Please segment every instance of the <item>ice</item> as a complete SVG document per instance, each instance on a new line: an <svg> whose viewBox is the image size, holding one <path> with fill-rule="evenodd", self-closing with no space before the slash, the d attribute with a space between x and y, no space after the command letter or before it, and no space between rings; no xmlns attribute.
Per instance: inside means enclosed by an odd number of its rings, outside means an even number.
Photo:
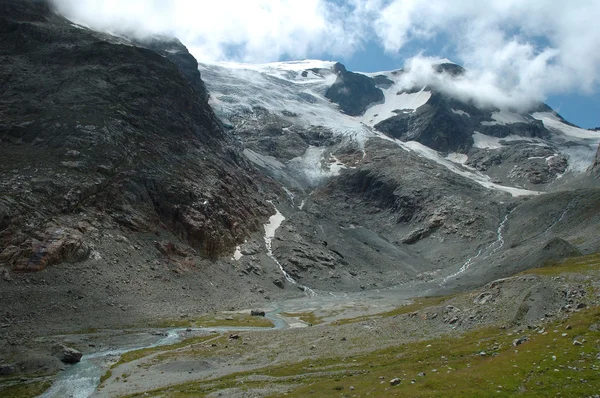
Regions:
<svg viewBox="0 0 600 398"><path fill-rule="evenodd" d="M209 102L217 114L224 120L229 120L233 115L246 114L252 115L260 107L270 113L288 118L289 123L302 127L321 126L330 130L335 134L351 137L358 142L364 142L370 134L370 129L358 119L341 113L336 105L330 102L325 96L326 91L335 82L336 76L330 70L318 75L308 70L306 78L301 75L308 68L321 68L329 70L334 63L325 61L300 61L255 65L251 64L227 63L206 64L200 65L202 76L210 92Z"/></svg>
<svg viewBox="0 0 600 398"><path fill-rule="evenodd" d="M512 134L502 138L490 136L475 131L472 137L474 142L473 147L481 149L498 149L502 147L502 141L525 141L537 144L540 143L540 139L531 138Z"/></svg>
<svg viewBox="0 0 600 398"><path fill-rule="evenodd" d="M456 163L464 165L468 160L468 156L464 154L456 153L451 153L446 156L446 160L447 159L455 163Z"/></svg>
<svg viewBox="0 0 600 398"><path fill-rule="evenodd" d="M490 122L488 121L480 123L483 125L505 125L515 123L524 123L529 122L522 115L506 110L500 110L492 113L492 119L495 121Z"/></svg>
<svg viewBox="0 0 600 398"><path fill-rule="evenodd" d="M364 115L360 118L362 122L368 125L373 126L378 123L391 117L396 116L400 111L413 112L419 107L425 104L431 98L431 92L423 89L418 92L414 93L399 92L397 85L392 85L390 88L382 90L384 94L385 99L384 103L374 105L367 109Z"/></svg>
<svg viewBox="0 0 600 398"><path fill-rule="evenodd" d="M600 132L587 130L565 124L554 114L550 112L537 112L530 115L534 118L543 122L545 127L554 133L551 140L560 148L560 152L568 157L568 167L567 171L578 173L584 172L593 162L600 140Z"/></svg>
<svg viewBox="0 0 600 398"><path fill-rule="evenodd" d="M496 137L485 135L478 132L474 132L473 137L474 144L472 145L476 148L483 149L498 149L502 147L502 144L499 143L500 139Z"/></svg>
<svg viewBox="0 0 600 398"><path fill-rule="evenodd" d="M486 188L499 190L510 193L513 197L524 196L528 196L540 194L540 192L518 188L503 186L492 182L490 177L479 172L465 169L458 165L443 157L436 151L418 142L414 141L403 142L399 140L390 138L381 134L380 137L396 143L406 150L414 152L420 156L429 159L455 173L471 180Z"/></svg>
<svg viewBox="0 0 600 398"><path fill-rule="evenodd" d="M241 249L239 245L237 247L236 245L235 251L233 255L233 259L237 261L238 261L242 258L243 254L241 253Z"/></svg>
<svg viewBox="0 0 600 398"><path fill-rule="evenodd" d="M309 146L302 156L294 158L289 161L289 168L301 171L306 179L312 184L316 184L324 179L336 176L340 174L341 170L348 167L330 154L326 160L325 153L328 148L322 147Z"/></svg>
<svg viewBox="0 0 600 398"><path fill-rule="evenodd" d="M451 109L452 112L459 115L463 116L470 117L470 114L462 110Z"/></svg>
<svg viewBox="0 0 600 398"><path fill-rule="evenodd" d="M587 130L565 124L554 114L550 112L538 112L531 114L532 117L543 122L545 127L551 130L558 132L563 135L573 138L588 140L592 140L596 142L600 142L600 132Z"/></svg>
<svg viewBox="0 0 600 398"><path fill-rule="evenodd" d="M337 105L325 98L326 91L337 79L331 69L335 62L327 61L306 60L294 62L283 62L253 65L227 62L199 65L202 75L210 94L210 104L222 120L238 120L238 129L261 113L276 115L290 125L282 127L282 135L295 127L302 128L321 127L346 140L355 141L364 151L364 143L373 136L391 140L405 149L412 151L441 165L453 172L470 179L487 188L501 190L516 196L537 194L538 192L494 184L489 177L466 166L467 156L460 154L451 154L446 157L431 149L415 142L404 143L390 138L374 130L375 124L400 112L413 112L429 100L432 93L424 88L417 92L409 93L401 91L398 74L383 72L364 74L369 76L384 75L394 82L388 89L382 89L386 102L371 105L363 116L353 117L340 112ZM271 174L285 177L286 185L292 188L301 188L305 184L304 180L314 183L339 175L347 166L330 154L331 148L310 146L303 155L290 160L284 164L272 157L262 155L247 149L243 153L255 164L270 170ZM473 136L475 148L488 149L501 149L503 141L527 141L534 145L549 145L545 140L514 135L502 138L492 137L476 132ZM590 142L585 151L578 147L568 148L571 169L578 170L588 166L593 155ZM507 124L527 121L527 117L505 110L492 113L493 123ZM454 109L453 113L470 118L469 113ZM582 135L580 129L566 131L572 135ZM555 119L533 114L548 119L550 123L555 123ZM238 115L246 115L241 122ZM595 134L586 132L587 137Z"/></svg>

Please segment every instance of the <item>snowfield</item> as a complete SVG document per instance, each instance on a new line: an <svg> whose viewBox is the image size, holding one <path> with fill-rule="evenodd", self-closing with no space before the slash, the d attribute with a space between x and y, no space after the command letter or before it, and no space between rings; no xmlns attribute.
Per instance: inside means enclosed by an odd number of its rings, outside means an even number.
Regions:
<svg viewBox="0 0 600 398"><path fill-rule="evenodd" d="M403 150L411 151L487 188L505 191L515 196L534 195L540 192L494 184L489 177L466 166L467 156L463 154L441 154L415 141L404 142L392 139L376 131L374 127L377 123L401 113L412 113L428 102L433 94L424 87L419 91L407 93L401 90L399 77L397 72L364 73L368 76L384 75L392 82L389 88L383 88L384 102L372 104L362 116L354 117L342 113L336 104L330 102L325 96L326 90L336 81L336 75L331 71L335 62L314 60L261 64L249 64L226 62L199 65L200 71L210 93L210 103L217 114L227 125L234 116L244 115L244 120L255 118L258 109L277 116L300 128L322 127L347 140L355 141L361 149L369 138L377 137L396 142ZM502 138L493 137L477 132L473 134L474 148L493 150L502 148L502 141L527 141L536 145L553 146L569 157L569 172L582 172L591 164L600 138L600 134L567 125L552 113L540 112L525 116L506 110L500 110L492 113L492 121L482 122L488 125L502 125L525 122L535 119L541 120L548 129L554 133L550 140L512 135ZM283 163L272 157L262 155L246 149L244 154L256 164L276 172L290 174L290 187L297 185L292 181L299 176L314 183L339 175L346 166L332 155L329 149L310 146L303 155ZM471 117L467 112L452 109L453 113L466 117Z"/></svg>

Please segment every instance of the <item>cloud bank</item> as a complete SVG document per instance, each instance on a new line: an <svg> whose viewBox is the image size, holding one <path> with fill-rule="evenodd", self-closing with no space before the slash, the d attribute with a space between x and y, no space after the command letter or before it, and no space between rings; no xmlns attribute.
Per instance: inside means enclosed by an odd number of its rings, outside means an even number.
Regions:
<svg viewBox="0 0 600 398"><path fill-rule="evenodd" d="M59 11L72 20L95 29L140 36L158 33L177 36L200 61L231 60L250 62L278 61L281 57L298 59L326 54L330 58L344 60L361 51L368 42L377 42L390 54L407 59L405 67L411 70L411 79L424 83L437 78L430 72L433 59L419 55L404 53L407 47L422 46L428 55L436 55L427 50L428 44L443 41L445 53L469 70L468 78L454 82L447 90L482 103L489 102L498 106L523 106L552 94L575 92L589 94L597 91L600 84L600 30L595 28L600 18L600 2L596 0L579 0L575 3L562 0L463 0L459 1L431 0L224 0L217 1L167 0L53 0Z"/></svg>

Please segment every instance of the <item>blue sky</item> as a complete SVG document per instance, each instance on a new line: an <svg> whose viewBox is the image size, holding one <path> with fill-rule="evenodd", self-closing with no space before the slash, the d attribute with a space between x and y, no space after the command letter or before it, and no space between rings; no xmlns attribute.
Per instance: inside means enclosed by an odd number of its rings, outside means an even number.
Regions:
<svg viewBox="0 0 600 398"><path fill-rule="evenodd" d="M371 71L396 69L408 64L423 67L435 61L424 57L448 58L469 70L469 81L459 87L461 96L500 107L524 108L535 101L544 100L570 122L586 128L600 126L600 29L596 28L600 19L600 0L579 0L572 2L560 0L231 0L213 2L190 0L52 0L62 14L74 21L95 29L143 37L156 34L166 34L178 37L199 61L272 62L282 60L316 58L343 62L350 70Z"/></svg>

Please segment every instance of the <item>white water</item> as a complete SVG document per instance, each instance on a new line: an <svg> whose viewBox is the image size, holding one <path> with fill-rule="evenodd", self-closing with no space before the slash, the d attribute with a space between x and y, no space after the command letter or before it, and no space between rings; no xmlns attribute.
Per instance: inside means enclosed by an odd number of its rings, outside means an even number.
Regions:
<svg viewBox="0 0 600 398"><path fill-rule="evenodd" d="M575 198L572 198L564 209L560 217L543 232L542 235L544 235L548 233L551 229L564 219L564 218L568 212L573 206L575 202Z"/></svg>
<svg viewBox="0 0 600 398"><path fill-rule="evenodd" d="M267 255L274 261L279 268L285 279L289 282L300 287L308 296L316 296L315 291L306 286L300 284L289 275L285 270L281 264L274 255L272 249L272 241L275 235L276 230L277 230L285 219L285 218L273 204L275 209L276 213L269 218L269 222L264 225L265 233L264 239L267 251ZM268 201L272 204L274 203Z"/></svg>
<svg viewBox="0 0 600 398"><path fill-rule="evenodd" d="M481 259L484 260L490 257L503 247L505 243L503 235L503 231L510 215L516 210L516 207L507 213L502 221L499 225L497 229L497 236L495 241L483 249L480 249L476 255L469 258L459 267L458 271L454 273L443 278L439 286L443 286L448 280L455 278L468 270L480 257L483 253L490 252Z"/></svg>

